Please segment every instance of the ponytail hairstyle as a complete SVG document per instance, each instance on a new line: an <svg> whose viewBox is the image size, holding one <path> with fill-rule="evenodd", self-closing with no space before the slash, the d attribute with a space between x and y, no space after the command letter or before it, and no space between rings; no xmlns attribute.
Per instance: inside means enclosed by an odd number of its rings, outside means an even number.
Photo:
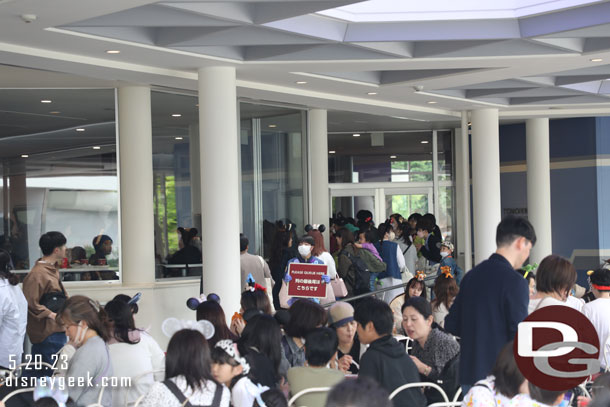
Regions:
<svg viewBox="0 0 610 407"><path fill-rule="evenodd" d="M85 296L80 295L76 295L68 298L57 313L56 320L64 326L66 321L70 321L78 324L80 321L86 321L88 328L93 330L107 343L109 339L107 324L108 319L105 310L100 306L98 302L91 299Z"/></svg>
<svg viewBox="0 0 610 407"><path fill-rule="evenodd" d="M111 333L119 342L131 344L135 344L139 342L139 340L131 340L129 337L129 331L136 331L135 323L132 311L129 305L120 300L112 300L105 305L104 310L107 314L109 323L108 326L113 328Z"/></svg>
<svg viewBox="0 0 610 407"><path fill-rule="evenodd" d="M15 286L19 284L19 276L11 272L11 258L9 253L5 249L0 249L0 277L8 280L9 284Z"/></svg>

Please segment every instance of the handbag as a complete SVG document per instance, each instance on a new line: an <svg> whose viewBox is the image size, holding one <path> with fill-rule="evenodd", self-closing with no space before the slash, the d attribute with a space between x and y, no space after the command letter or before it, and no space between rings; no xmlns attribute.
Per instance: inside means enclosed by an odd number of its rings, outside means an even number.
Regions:
<svg viewBox="0 0 610 407"><path fill-rule="evenodd" d="M342 278L336 278L332 280L331 281L331 286L335 296L338 298L345 297L349 294L348 293L346 286Z"/></svg>
<svg viewBox="0 0 610 407"><path fill-rule="evenodd" d="M39 303L47 308L54 313L58 312L66 301L66 295L62 292L48 292L43 295L40 300Z"/></svg>

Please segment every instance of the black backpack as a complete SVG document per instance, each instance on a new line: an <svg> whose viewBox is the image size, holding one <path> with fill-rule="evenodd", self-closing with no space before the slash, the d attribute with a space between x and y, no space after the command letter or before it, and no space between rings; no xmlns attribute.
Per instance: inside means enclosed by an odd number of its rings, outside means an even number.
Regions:
<svg viewBox="0 0 610 407"><path fill-rule="evenodd" d="M364 261L359 257L352 254L346 251L345 254L352 264L355 276L355 280L353 286L353 291L354 295L364 294L370 292L370 272L368 267Z"/></svg>

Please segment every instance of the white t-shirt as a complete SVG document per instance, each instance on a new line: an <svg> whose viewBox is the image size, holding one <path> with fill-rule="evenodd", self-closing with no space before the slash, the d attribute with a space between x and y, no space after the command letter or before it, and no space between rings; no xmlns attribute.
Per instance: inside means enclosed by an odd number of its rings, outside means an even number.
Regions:
<svg viewBox="0 0 610 407"><path fill-rule="evenodd" d="M269 389L267 386L262 386L260 387L253 383L249 378L244 376L239 380L235 384L231 390L231 401L233 407L251 407L256 399L257 395Z"/></svg>
<svg viewBox="0 0 610 407"><path fill-rule="evenodd" d="M576 310L582 313L582 308L584 304L583 300L576 298L570 295L565 303L561 301L552 297L545 297L541 299L530 299L528 307L528 314L530 314L536 310L542 308L555 305L567 306Z"/></svg>
<svg viewBox="0 0 610 407"><path fill-rule="evenodd" d="M15 365L21 363L21 359L23 351L23 344L26 331L28 306L27 301L20 287L11 285L6 279L0 277L0 366L7 367L11 367L11 358Z"/></svg>
<svg viewBox="0 0 610 407"><path fill-rule="evenodd" d="M609 350L606 343L608 339L610 331L610 298L600 298L585 304L583 307L583 313L591 322L595 328L598 334L601 349L600 351L599 360L602 368L606 369L605 353ZM610 357L610 352L608 352L608 353Z"/></svg>
<svg viewBox="0 0 610 407"><path fill-rule="evenodd" d="M198 405L207 406L211 405L217 385L213 381L208 381L201 386L204 388L194 391L189 387L183 375L171 379L192 405ZM156 382L152 387L148 394L143 398L140 404L141 407L156 407L160 406L169 407L182 407L181 403L168 388L163 382ZM220 407L230 407L230 391L222 384L223 390L220 405Z"/></svg>
<svg viewBox="0 0 610 407"><path fill-rule="evenodd" d="M328 270L327 272L328 276L332 279L335 279L337 276L336 267L334 259L330 253L326 252L322 252L319 256L315 256L317 257L321 260L322 260L324 264L328 266Z"/></svg>

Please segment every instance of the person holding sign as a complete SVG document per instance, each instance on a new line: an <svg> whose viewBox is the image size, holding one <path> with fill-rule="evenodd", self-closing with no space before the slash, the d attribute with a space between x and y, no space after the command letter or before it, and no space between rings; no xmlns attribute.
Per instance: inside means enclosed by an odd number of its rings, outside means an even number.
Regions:
<svg viewBox="0 0 610 407"><path fill-rule="evenodd" d="M282 308L289 308L292 303L299 297L310 298L317 302L322 304L335 301L333 290L329 288L330 278L327 274L327 267L322 260L312 255L312 251L315 244L314 238L309 235L304 235L299 239L298 250L298 256L289 260L284 276L280 293L280 304ZM294 273L300 275L293 282L292 269L295 269ZM321 284L324 286L324 291L318 290L312 291ZM301 264L311 266L309 267L296 267L296 264ZM294 294L297 288L300 289L298 294ZM321 291L324 295L319 295Z"/></svg>

